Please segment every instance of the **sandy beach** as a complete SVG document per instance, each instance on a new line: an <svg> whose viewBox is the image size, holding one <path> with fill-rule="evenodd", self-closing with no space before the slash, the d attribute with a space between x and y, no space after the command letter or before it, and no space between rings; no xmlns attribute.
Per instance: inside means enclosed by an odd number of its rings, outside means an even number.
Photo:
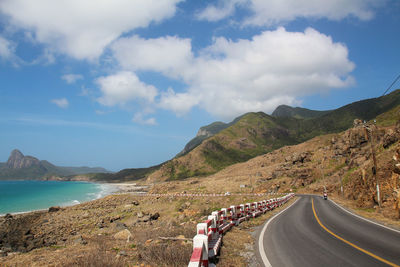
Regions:
<svg viewBox="0 0 400 267"><path fill-rule="evenodd" d="M149 186L137 185L137 183L111 183L113 184L107 183L107 185L111 185L116 187L117 189L117 191L113 193L130 193L134 192L138 193L141 192L145 192L148 190Z"/></svg>

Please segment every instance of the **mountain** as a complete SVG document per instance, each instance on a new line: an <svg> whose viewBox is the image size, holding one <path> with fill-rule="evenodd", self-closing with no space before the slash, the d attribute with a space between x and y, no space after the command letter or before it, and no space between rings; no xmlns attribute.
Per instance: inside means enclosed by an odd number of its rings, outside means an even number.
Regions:
<svg viewBox="0 0 400 267"><path fill-rule="evenodd" d="M162 165L162 164L159 165L146 168L127 168L115 173L107 173L103 172L95 174L91 174L88 180L95 181L119 182L132 181L133 181L145 178L150 174L155 171L159 169Z"/></svg>
<svg viewBox="0 0 400 267"><path fill-rule="evenodd" d="M308 119L320 117L331 112L331 110L325 111L320 111L312 110L304 108L296 107L295 108L285 105L280 105L275 109L271 115L275 117L292 117L300 119Z"/></svg>
<svg viewBox="0 0 400 267"><path fill-rule="evenodd" d="M287 145L299 144L316 136L344 131L352 126L355 118L368 121L373 119L380 114L392 109L400 104L400 90L396 90L390 94L377 98L358 101L335 110L325 112L325 114L319 113L317 117L315 111L303 110L302 116L306 118L271 116L262 112L254 113L248 113L236 119L228 126L210 137L206 138L192 150L165 163L157 170L148 175L148 182L181 179L194 176L207 175L214 173L232 164L245 161L249 159Z"/></svg>
<svg viewBox="0 0 400 267"><path fill-rule="evenodd" d="M45 160L40 160L34 157L30 156L24 156L18 149L14 149L11 153L6 163L0 163L0 180L9 179L47 179L53 176L59 176L63 177L73 175L83 174L87 173L91 173L108 172L106 169L97 167L96 168L82 167L62 167L56 166Z"/></svg>

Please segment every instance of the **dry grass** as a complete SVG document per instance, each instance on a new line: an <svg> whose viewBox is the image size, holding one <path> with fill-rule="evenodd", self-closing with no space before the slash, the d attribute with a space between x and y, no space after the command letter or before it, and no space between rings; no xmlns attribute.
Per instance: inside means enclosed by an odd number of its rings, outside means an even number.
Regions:
<svg viewBox="0 0 400 267"><path fill-rule="evenodd" d="M178 240L165 243L153 243L149 245L143 245L138 247L139 253L139 261L143 262L152 266L162 266L175 267L186 266L190 259L192 252L192 245L181 244Z"/></svg>
<svg viewBox="0 0 400 267"><path fill-rule="evenodd" d="M116 267L121 267L126 266L126 261L123 257L118 257L115 252L109 249L111 245L112 241L105 237L98 237L90 241L92 241L95 245L92 248L84 252L80 255L76 257L71 259L63 264L63 266L68 267L78 266L83 267L101 267L105 266Z"/></svg>

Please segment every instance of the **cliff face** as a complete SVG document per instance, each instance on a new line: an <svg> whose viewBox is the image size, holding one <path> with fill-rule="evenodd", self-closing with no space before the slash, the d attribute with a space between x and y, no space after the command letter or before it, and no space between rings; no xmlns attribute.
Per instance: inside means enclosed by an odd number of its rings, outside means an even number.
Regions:
<svg viewBox="0 0 400 267"><path fill-rule="evenodd" d="M27 168L40 165L40 161L36 158L29 156L24 156L19 150L15 149L16 150L13 150L7 162L6 161L6 166L11 169L18 169Z"/></svg>

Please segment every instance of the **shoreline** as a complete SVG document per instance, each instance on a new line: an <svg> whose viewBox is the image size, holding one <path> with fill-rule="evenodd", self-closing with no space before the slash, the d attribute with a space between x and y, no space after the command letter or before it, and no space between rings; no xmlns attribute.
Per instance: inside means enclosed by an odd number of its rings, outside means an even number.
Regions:
<svg viewBox="0 0 400 267"><path fill-rule="evenodd" d="M75 200L71 201L71 204L59 205L51 205L46 208L40 209L36 209L25 211L8 212L0 214L0 219L9 214L13 216L18 215L22 215L30 213L39 212L46 212L49 208L54 206L58 206L62 208L70 207L97 200L105 197L111 195L128 193L138 191L138 190L147 188L147 186L137 186L137 183L111 183L103 182L81 181L59 181L62 182L78 182L95 184L100 186L107 186L108 188L104 190L102 187L93 198L87 200L81 201L76 201L80 203L74 203ZM21 180L6 180L9 181L23 181ZM35 180L22 180L25 181L37 181Z"/></svg>

